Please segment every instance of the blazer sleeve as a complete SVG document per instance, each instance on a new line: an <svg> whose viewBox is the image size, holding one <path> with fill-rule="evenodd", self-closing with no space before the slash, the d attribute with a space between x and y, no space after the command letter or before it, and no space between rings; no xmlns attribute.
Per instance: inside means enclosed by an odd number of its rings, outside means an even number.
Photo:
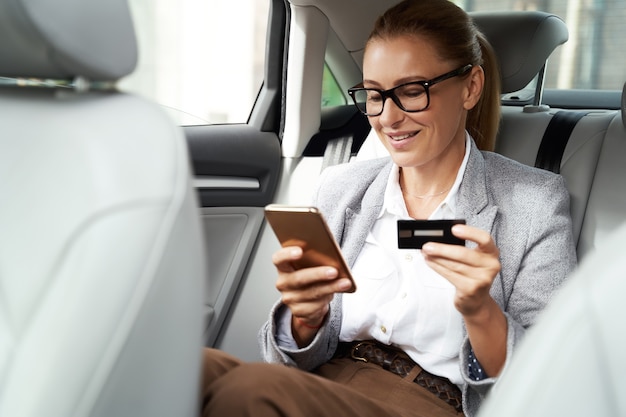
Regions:
<svg viewBox="0 0 626 417"><path fill-rule="evenodd" d="M319 329L317 334L313 341L306 347L298 349L289 349L280 347L277 342L276 337L276 318L279 309L286 308L282 303L278 302L271 311L269 320L264 324L259 333L259 340L261 347L261 351L264 361L272 363L281 363L285 365L292 366L308 371L317 367L331 359L337 347L341 318L340 311L340 295L336 295L330 305L329 316L323 326Z"/></svg>

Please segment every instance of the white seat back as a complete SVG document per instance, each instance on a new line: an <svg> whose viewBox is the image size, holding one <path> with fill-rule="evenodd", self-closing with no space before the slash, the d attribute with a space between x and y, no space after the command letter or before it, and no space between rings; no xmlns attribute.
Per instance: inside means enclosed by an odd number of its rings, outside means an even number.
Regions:
<svg viewBox="0 0 626 417"><path fill-rule="evenodd" d="M202 295L205 276L204 249L195 193L192 188L185 137L158 106L141 98L116 91L112 83L133 70L137 58L133 28L126 1L42 0L0 0L0 199L0 416L25 417L197 416L203 326Z"/></svg>
<svg viewBox="0 0 626 417"><path fill-rule="evenodd" d="M539 318L536 324L530 329L513 357L508 369L491 391L479 413L479 417L561 417L609 417L626 415L626 382L623 376L626 369L626 359L623 353L626 346L626 325L622 315L623 294L626 289L626 282L623 275L626 268L626 259L623 255L623 248L626 244L626 224L612 232L595 251L582 262L580 267Z"/></svg>

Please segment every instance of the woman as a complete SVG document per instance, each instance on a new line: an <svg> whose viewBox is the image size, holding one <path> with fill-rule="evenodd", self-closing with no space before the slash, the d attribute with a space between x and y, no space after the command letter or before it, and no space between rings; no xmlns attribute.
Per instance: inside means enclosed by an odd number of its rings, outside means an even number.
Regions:
<svg viewBox="0 0 626 417"><path fill-rule="evenodd" d="M353 272L358 287L354 294L343 294L350 282L328 266L294 271L290 263L302 255L300 247L283 248L272 257L278 271L277 287L282 295L260 335L265 360L292 366L242 365L234 359L226 375L230 382L212 372L219 388L207 394L207 410L228 402L226 392L243 407L268 407L281 415L343 415L402 416L475 415L485 395L504 369L517 343L576 263L567 193L561 176L527 167L485 150L492 150L499 117L499 78L493 52L464 11L446 0L406 0L386 12L377 22L364 52L363 83L349 91L356 104L366 115L391 158L347 164L324 170L313 203L323 212ZM397 249L396 222L400 219L446 219L463 218L467 224L453 226L453 235L468 242L466 246L426 243L421 250ZM232 388L243 379L248 380L244 388ZM244 400L242 392L256 390L254 394Z"/></svg>

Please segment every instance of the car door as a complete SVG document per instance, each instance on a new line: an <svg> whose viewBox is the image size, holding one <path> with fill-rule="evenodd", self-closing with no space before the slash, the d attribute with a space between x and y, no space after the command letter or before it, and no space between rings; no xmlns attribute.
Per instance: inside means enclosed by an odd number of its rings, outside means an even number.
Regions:
<svg viewBox="0 0 626 417"><path fill-rule="evenodd" d="M221 331L241 287L264 222L263 208L272 201L278 183L281 156L280 141L282 84L285 34L288 14L282 0L271 0L269 6L263 83L247 123L186 126L184 130L188 141L207 245L207 257L209 268L205 300L207 325L206 334L206 346L219 346Z"/></svg>
<svg viewBox="0 0 626 417"><path fill-rule="evenodd" d="M260 9L258 0L242 0L236 4L227 0L208 2L161 0L148 4L139 0L130 0L134 6L144 47L154 54L155 42L168 53L154 57L149 65L140 63L140 79L129 79L123 86L157 97L182 125L188 141L207 245L206 256L209 268L205 295L206 345L219 348L247 360L260 359L256 334L279 296L275 286L276 272L271 262L272 253L279 248L278 241L264 221L263 207L270 203L307 204L321 169L329 162L327 143L344 143L347 135L353 141L344 157L355 153L369 131L368 121L349 104L346 90L360 79L360 72L351 55L338 39L323 11L304 2L289 2L282 0L267 0L267 9ZM245 122L233 123L225 113L242 94L238 87L249 82L241 75L240 66L258 64L246 54L257 55L261 49L264 55L261 86ZM170 104L158 94L174 88L182 84L175 98L189 96L200 101L200 112L182 100ZM242 32L261 18L267 19L267 29ZM241 38L253 38L252 49L237 50ZM223 26L224 34L206 28L207 20ZM165 74L161 83L145 82L157 77L155 68ZM207 58L203 55L213 50L222 54ZM227 10L228 14L215 17L212 13ZM168 38L182 34L182 39L177 42ZM177 73L168 67L175 65L181 67ZM198 61L207 65L203 68L194 67ZM221 10L209 4L221 3ZM192 28L199 22L201 29ZM170 34L171 25L177 29ZM177 63L170 62L173 55Z"/></svg>
<svg viewBox="0 0 626 417"><path fill-rule="evenodd" d="M190 147L206 232L211 275L209 281L207 298L208 318L207 345L219 348L246 360L260 360L257 334L280 295L275 287L276 272L271 260L273 252L280 246L271 228L264 223L263 208L268 203L307 205L310 201L311 193L324 166L346 160L357 151L369 131L367 119L348 103L347 88L360 79L360 72L351 55L339 41L323 11L310 5L272 0L266 48L265 82L247 124L234 126L191 126L185 128ZM345 144L347 136L351 143L345 150L327 144ZM334 64L335 74L326 62Z"/></svg>
<svg viewBox="0 0 626 417"><path fill-rule="evenodd" d="M208 271L205 293L206 346L219 346L220 333L241 287L263 225L263 207L273 200L280 171L281 151L280 142L284 49L287 24L287 9L283 0L218 0L209 2L160 0L148 3L130 0L140 43L140 62L136 75L121 83L122 87L151 97L161 103L183 127L188 143L206 240L206 256Z"/></svg>

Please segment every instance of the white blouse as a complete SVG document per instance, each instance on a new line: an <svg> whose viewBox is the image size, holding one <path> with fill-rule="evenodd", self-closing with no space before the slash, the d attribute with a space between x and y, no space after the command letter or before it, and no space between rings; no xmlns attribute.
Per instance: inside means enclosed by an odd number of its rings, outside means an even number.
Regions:
<svg viewBox="0 0 626 417"><path fill-rule="evenodd" d="M342 321L340 341L375 339L385 344L393 344L402 349L423 368L434 374L445 377L457 384L462 384L458 357L463 336L461 315L453 305L455 289L450 282L426 265L420 249L397 249L397 220L410 219L399 184L399 168L395 165L391 171L385 192L383 206L352 269L357 285L357 292L343 295L342 306ZM466 139L465 156L453 186L444 200L428 219L453 219L456 215L456 198L469 156L469 135Z"/></svg>

